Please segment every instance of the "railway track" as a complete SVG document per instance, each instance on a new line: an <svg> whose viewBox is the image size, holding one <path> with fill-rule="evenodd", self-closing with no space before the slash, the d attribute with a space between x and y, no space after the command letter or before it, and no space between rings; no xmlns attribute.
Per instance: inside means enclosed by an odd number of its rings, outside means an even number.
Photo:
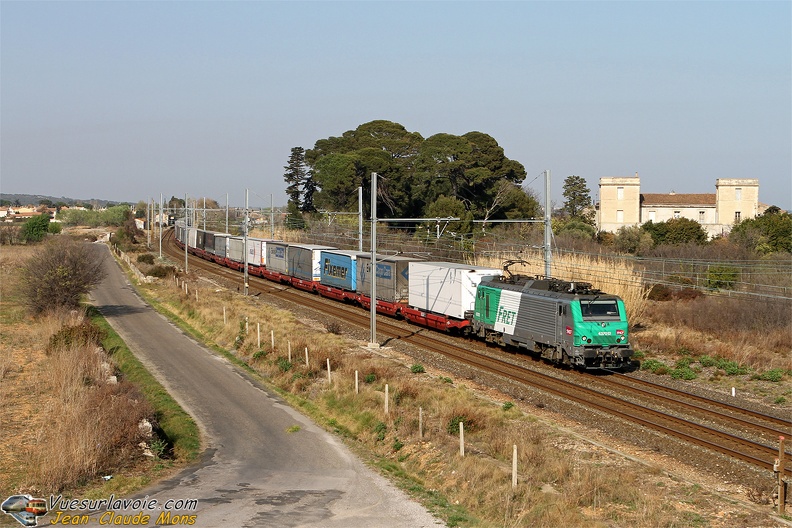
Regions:
<svg viewBox="0 0 792 528"><path fill-rule="evenodd" d="M378 336L402 341L443 356L478 370L526 385L616 418L622 419L687 443L737 459L764 470L772 471L778 448L772 444L781 436L790 437L792 423L787 420L620 374L608 376L594 376L573 371L546 374L524 363L495 357L480 343L452 344L425 328L408 326L403 322L377 317ZM358 307L332 301L250 275L249 292L253 294L260 292L294 303L296 294L302 306L325 314L331 306L334 318L355 326L369 328L369 314ZM190 266L239 282L240 273L189 255ZM171 234L162 246L172 258L184 260L184 252L177 247ZM792 468L786 467L785 474L792 477Z"/></svg>

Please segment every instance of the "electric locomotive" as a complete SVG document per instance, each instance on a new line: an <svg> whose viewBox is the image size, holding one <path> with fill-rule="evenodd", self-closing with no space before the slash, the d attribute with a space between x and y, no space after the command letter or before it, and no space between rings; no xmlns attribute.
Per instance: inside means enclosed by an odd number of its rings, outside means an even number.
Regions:
<svg viewBox="0 0 792 528"><path fill-rule="evenodd" d="M478 285L471 330L478 337L501 346L511 346L526 349L552 362L585 369L618 369L629 365L633 353L628 338L628 324L623 301L618 296L605 294L585 283L507 275L483 281Z"/></svg>

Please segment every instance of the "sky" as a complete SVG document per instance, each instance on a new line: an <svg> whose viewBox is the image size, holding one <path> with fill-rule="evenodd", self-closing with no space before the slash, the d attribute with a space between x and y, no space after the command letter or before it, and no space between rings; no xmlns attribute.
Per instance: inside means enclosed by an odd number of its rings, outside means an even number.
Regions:
<svg viewBox="0 0 792 528"><path fill-rule="evenodd" d="M439 133L485 132L503 146L506 156L525 165L528 186L543 200L543 170L552 171L552 201L563 204L562 183L570 174L584 177L596 202L600 177L640 175L642 193L714 193L717 178L759 178L761 202L792 210L792 2L642 1L604 2L378 2L16 1L0 0L0 190L4 192L137 202L174 196L207 197L241 206L248 188L252 207L286 203L283 175L292 147L312 148L317 140L340 135L374 119L390 120L426 137Z"/></svg>

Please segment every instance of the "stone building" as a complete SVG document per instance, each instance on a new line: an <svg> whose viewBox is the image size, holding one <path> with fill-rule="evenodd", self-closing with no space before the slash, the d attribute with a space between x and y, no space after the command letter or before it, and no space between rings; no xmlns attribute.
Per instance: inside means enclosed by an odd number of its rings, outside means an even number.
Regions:
<svg viewBox="0 0 792 528"><path fill-rule="evenodd" d="M675 218L687 218L700 223L710 237L728 233L733 225L740 220L755 217L767 207L759 204L758 198L759 184L758 179L716 179L716 193L686 194L671 192L667 194L640 193L640 179L637 173L632 177L600 177L599 190L599 200L596 206L597 214L597 226L599 230L613 232L624 226L640 225L649 221L662 222Z"/></svg>

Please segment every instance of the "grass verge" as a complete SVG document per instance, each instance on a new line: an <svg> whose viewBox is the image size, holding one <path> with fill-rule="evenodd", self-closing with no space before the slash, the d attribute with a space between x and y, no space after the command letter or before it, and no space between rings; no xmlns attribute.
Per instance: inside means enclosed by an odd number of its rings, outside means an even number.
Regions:
<svg viewBox="0 0 792 528"><path fill-rule="evenodd" d="M196 460L201 451L200 434L196 423L170 395L151 373L147 371L109 324L94 307L89 307L88 315L93 323L106 332L106 337L102 344L124 377L136 385L153 407L158 423L171 446L176 460L188 462Z"/></svg>

